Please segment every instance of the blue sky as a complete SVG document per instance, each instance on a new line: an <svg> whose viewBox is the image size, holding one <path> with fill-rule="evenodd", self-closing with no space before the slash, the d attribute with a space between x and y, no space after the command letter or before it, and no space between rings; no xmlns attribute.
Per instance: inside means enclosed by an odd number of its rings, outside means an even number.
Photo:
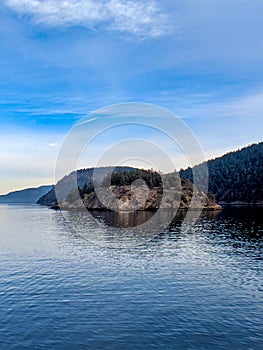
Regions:
<svg viewBox="0 0 263 350"><path fill-rule="evenodd" d="M63 139L75 123L92 111L108 105L126 102L147 102L166 108L181 117L193 131L201 143L207 158L220 155L226 151L262 140L263 92L263 2L259 0L248 1L238 0L183 0L143 1L111 0L107 1L83 0L2 0L0 7L0 102L1 106L0 155L0 194L11 190L53 182L57 154Z"/></svg>

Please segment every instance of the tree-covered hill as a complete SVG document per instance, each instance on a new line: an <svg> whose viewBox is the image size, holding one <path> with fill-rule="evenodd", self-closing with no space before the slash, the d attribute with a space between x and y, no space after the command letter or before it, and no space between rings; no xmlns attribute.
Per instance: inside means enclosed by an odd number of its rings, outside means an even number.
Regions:
<svg viewBox="0 0 263 350"><path fill-rule="evenodd" d="M60 200L65 200L75 187L75 182L77 177L77 184L80 189L83 189L85 185L90 186L93 181L94 168L86 168L74 171L68 175L64 176L56 185L56 190L54 186L48 193L47 193L40 198L37 203L42 205L46 205L48 206L53 205L57 203L56 193L60 193ZM118 166L116 167L104 167L96 168L96 177L97 181L102 180L105 175L111 171L115 173L122 171L128 172L135 169L131 167Z"/></svg>
<svg viewBox="0 0 263 350"><path fill-rule="evenodd" d="M180 178L177 173L162 175L154 170L136 169L129 169L129 171L125 170L114 172L105 176L100 186L95 189L93 184L86 184L82 187L74 188L65 200L59 203L60 209L74 209L103 210L115 210L119 211L140 210L155 210L160 208L165 209L177 208L184 209L191 207L196 209L213 210L222 209L213 201L215 200L201 191L197 190L189 180ZM52 208L58 208L57 204Z"/></svg>
<svg viewBox="0 0 263 350"><path fill-rule="evenodd" d="M182 179L176 174L172 174L162 175L158 172L151 170L140 169L128 167L115 167L110 168L96 168L97 175L96 182L102 184L95 191L94 188L93 178L94 168L79 170L68 175L59 181L53 189L39 200L38 203L56 208L58 207L58 202L55 194L59 193L59 207L62 209L80 209L84 207L91 210L125 210L137 208L139 210L151 210L161 208L169 209L180 205L180 208L187 208L191 205L195 208L203 208L209 210L216 210L220 208L215 202L204 193L200 191L197 192L198 196L194 197L194 185L188 180ZM108 204L106 207L100 201L101 195ZM75 184L77 174L78 186Z"/></svg>
<svg viewBox="0 0 263 350"><path fill-rule="evenodd" d="M243 148L237 151L230 152L221 157L207 161L207 165L209 173L209 191L215 194L216 201L220 203L229 203L242 202L245 204L263 204L263 142L260 143L251 145ZM180 171L180 177L193 181L192 167L187 169ZM200 177L202 176L202 164L201 164L194 167L196 175Z"/></svg>

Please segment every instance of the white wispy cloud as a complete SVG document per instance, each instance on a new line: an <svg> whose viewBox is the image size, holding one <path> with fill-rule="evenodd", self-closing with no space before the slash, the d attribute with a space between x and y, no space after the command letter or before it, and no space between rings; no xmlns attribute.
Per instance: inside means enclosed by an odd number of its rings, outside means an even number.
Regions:
<svg viewBox="0 0 263 350"><path fill-rule="evenodd" d="M23 15L30 16L35 23L55 27L82 26L92 29L96 28L100 26L109 30L119 31L142 37L158 37L166 34L169 29L168 21L166 15L162 13L155 0L102 0L98 1L94 0L4 0L5 4L11 9Z"/></svg>

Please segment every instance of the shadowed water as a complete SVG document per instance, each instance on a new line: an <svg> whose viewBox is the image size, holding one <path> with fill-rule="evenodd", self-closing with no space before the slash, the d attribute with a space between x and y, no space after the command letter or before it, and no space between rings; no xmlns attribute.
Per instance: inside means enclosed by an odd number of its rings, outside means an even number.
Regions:
<svg viewBox="0 0 263 350"><path fill-rule="evenodd" d="M84 212L65 212L63 217L60 212L36 206L11 206L0 205L1 253L0 288L0 339L1 349L115 349L262 349L262 310L263 292L262 283L262 217L263 209L235 209L214 213L203 214L190 232L179 228L185 214L179 213L173 223L161 233L150 235L134 230L126 237L113 226L132 226L148 219L151 213L139 212L136 217L104 213L95 214L101 225L96 226Z"/></svg>

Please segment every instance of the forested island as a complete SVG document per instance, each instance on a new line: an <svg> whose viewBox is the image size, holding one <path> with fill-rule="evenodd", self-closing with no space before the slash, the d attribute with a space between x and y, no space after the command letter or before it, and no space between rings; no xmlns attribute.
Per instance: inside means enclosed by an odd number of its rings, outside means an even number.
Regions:
<svg viewBox="0 0 263 350"><path fill-rule="evenodd" d="M47 194L41 198L38 202L40 204L48 205L54 208L69 209L79 209L86 208L90 210L153 210L161 208L165 209L174 208L187 208L191 205L194 208L204 208L208 210L219 210L221 207L215 203L213 196L207 196L201 191L196 188L197 196L193 198L194 186L189 180L179 178L178 174L167 174L161 176L158 172L151 170L138 169L129 167L119 168L97 168L98 174L111 170L111 175L107 175L101 179L101 184L95 191L92 179L94 171L94 168L80 170L72 173L65 177ZM58 204L56 196L59 192L60 201ZM75 183L77 175L78 188L75 188ZM90 180L83 184L84 178Z"/></svg>

